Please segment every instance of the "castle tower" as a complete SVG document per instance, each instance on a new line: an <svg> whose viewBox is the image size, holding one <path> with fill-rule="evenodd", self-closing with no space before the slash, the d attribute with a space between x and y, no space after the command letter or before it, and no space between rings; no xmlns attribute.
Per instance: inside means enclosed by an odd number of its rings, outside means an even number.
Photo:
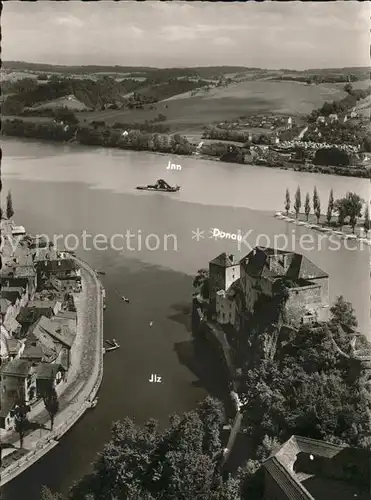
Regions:
<svg viewBox="0 0 371 500"><path fill-rule="evenodd" d="M209 262L209 273L210 295L210 312L215 312L216 293L220 290L226 291L236 280L240 278L240 266L239 261L235 260L234 255L228 255L224 252L214 259Z"/></svg>

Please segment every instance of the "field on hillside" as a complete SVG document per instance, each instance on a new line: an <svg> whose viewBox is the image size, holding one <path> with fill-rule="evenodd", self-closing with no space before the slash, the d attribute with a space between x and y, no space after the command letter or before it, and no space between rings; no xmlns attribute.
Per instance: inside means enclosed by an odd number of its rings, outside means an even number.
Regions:
<svg viewBox="0 0 371 500"><path fill-rule="evenodd" d="M87 111L88 107L74 96L67 96L48 101L44 103L41 103L37 106L33 106L33 109L46 109L64 107L73 111Z"/></svg>
<svg viewBox="0 0 371 500"><path fill-rule="evenodd" d="M356 110L358 114L367 118L371 117L370 116L371 108L371 96L369 96L364 99L361 100L357 103Z"/></svg>
<svg viewBox="0 0 371 500"><path fill-rule="evenodd" d="M351 82L352 87L355 89L368 89L371 85L371 81L370 79L366 79L364 80L360 80L355 82ZM344 88L345 83L336 83L338 84L334 84L337 88L342 89Z"/></svg>
<svg viewBox="0 0 371 500"><path fill-rule="evenodd" d="M150 110L148 106L143 109L108 111L85 113L79 113L80 119L95 120L103 120L111 124L116 122L129 123L137 123L154 119L160 112L168 118L164 124L171 126L172 130L200 129L204 125L232 119L253 114L267 114L271 113L298 116L307 115L315 108L319 107L326 101L338 100L346 96L343 90L331 85L321 85L311 86L294 82L281 82L265 81L245 81L232 84L227 87L212 88L209 92L199 91L193 96L189 93L181 94L165 101L157 103L154 110Z"/></svg>

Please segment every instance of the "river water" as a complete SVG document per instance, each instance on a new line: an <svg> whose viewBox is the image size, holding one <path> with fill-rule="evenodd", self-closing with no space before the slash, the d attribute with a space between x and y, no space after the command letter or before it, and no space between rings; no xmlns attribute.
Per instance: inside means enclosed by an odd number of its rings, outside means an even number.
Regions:
<svg viewBox="0 0 371 500"><path fill-rule="evenodd" d="M243 257L256 244L266 245L277 240L282 248L286 236L290 248L303 253L330 275L330 301L342 294L354 305L362 332L370 336L370 312L369 247L354 250L355 244L337 249L325 239L320 243L310 230L273 219L272 213L283 208L286 187L293 195L299 184L303 195L316 185L322 204L326 208L330 188L336 199L353 190L369 201L371 197L369 180L280 170L169 156L71 145L67 146L6 138L3 142L2 172L4 193L11 188L16 221L34 234L61 235L65 246L79 245L75 252L96 268L106 272L102 279L107 292L107 309L105 313L105 338L118 340L122 347L105 358L104 378L97 407L83 418L46 457L3 489L3 500L38 500L42 483L62 492L87 471L96 453L108 439L111 422L127 416L134 417L140 423L153 416L165 425L169 414L189 410L208 393L217 394L217 383L207 367L207 358L200 360L191 350L189 303L192 290L192 276L211 259L224 251ZM134 190L135 185L154 183L158 177L182 186L181 192L173 194L142 192ZM250 234L239 246L232 240L210 238L209 228L217 228L224 232ZM121 236L116 236L107 249L102 237L92 250L93 235L124 235L129 230L132 236L129 243ZM299 238L306 233L313 236L315 245L300 247ZM151 384L148 380L153 372L162 377L162 384ZM166 168L169 161L181 165L181 170L171 171ZM123 304L119 298L123 294L130 298L130 305ZM198 241L194 238L196 230L203 231ZM90 236L83 242L83 231Z"/></svg>

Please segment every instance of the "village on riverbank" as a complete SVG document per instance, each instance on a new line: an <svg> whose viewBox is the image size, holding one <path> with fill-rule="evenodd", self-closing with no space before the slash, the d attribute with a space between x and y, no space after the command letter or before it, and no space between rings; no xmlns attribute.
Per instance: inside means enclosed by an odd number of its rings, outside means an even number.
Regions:
<svg viewBox="0 0 371 500"><path fill-rule="evenodd" d="M298 492L301 498L321 498L329 488L336 493L337 498L358 498L367 499L370 491L369 466L369 446L371 403L371 345L357 328L357 323L352 306L339 296L332 306L329 301L330 276L302 254L273 248L257 247L242 259L223 253L211 260L208 269L200 269L194 279L193 285L195 289L192 301L192 328L195 344L207 343L206 349L213 351L235 411L230 415L229 438L224 453L223 463L237 464L249 458L249 468L259 492L258 498L288 498L287 492ZM347 473L350 455L354 468L353 473ZM263 443L255 455L252 451L264 436Z"/></svg>
<svg viewBox="0 0 371 500"><path fill-rule="evenodd" d="M0 382L1 486L10 480L55 446L59 439L94 401L102 376L102 361L103 351L102 324L94 322L94 316L100 316L103 311L103 293L94 272L76 258L55 248L53 244L44 237L34 237L28 234L25 228L14 223L11 193L8 192L6 213L1 217L1 236L2 240L0 281L1 287ZM88 305L93 299L96 292L98 302L93 309ZM85 369L80 368L84 358L88 361ZM89 338L93 333L94 339Z"/></svg>

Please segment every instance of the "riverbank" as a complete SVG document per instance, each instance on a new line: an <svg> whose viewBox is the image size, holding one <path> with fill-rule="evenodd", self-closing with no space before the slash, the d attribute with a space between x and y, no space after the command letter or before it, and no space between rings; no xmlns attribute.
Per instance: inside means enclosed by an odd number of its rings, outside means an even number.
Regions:
<svg viewBox="0 0 371 500"><path fill-rule="evenodd" d="M31 421L40 427L25 436L22 450L21 451L17 433L7 437L2 438L2 445L7 444L8 455L3 452L0 486L4 486L36 462L57 445L60 439L82 416L91 407L90 403L95 397L102 381L103 373L103 289L95 273L88 264L78 258L74 258L81 270L83 289L76 297L76 308L78 321L75 352L73 353L71 370L68 374L68 380L58 395L60 409L55 418L53 431L45 431L45 423L49 421L49 416L43 406L42 402L37 403L31 412Z"/></svg>
<svg viewBox="0 0 371 500"><path fill-rule="evenodd" d="M301 226L330 235L338 236L340 238L347 240L354 240L362 244L367 244L365 245L371 246L371 231L367 232L361 228L358 234L349 233L344 231L337 230L325 224L314 224L309 221L304 221L299 218L295 218L285 215L281 212L276 212L274 215L275 218L300 226Z"/></svg>
<svg viewBox="0 0 371 500"><path fill-rule="evenodd" d="M130 151L147 152L159 154L176 155L197 159L217 161L223 157L223 162L242 164L249 166L264 166L268 168L350 177L363 178L371 178L371 171L365 168L325 166L309 164L299 164L287 162L280 162L264 161L264 165L258 161L254 164L245 160L242 144L235 154L230 152L230 145L216 141L212 144L204 144L200 147L190 143L186 138L176 134L155 134L132 130L128 132L105 126L95 127L59 124L51 121L47 122L33 122L15 118L3 120L1 135L10 137L29 138L53 143L74 144L89 146L120 149Z"/></svg>

